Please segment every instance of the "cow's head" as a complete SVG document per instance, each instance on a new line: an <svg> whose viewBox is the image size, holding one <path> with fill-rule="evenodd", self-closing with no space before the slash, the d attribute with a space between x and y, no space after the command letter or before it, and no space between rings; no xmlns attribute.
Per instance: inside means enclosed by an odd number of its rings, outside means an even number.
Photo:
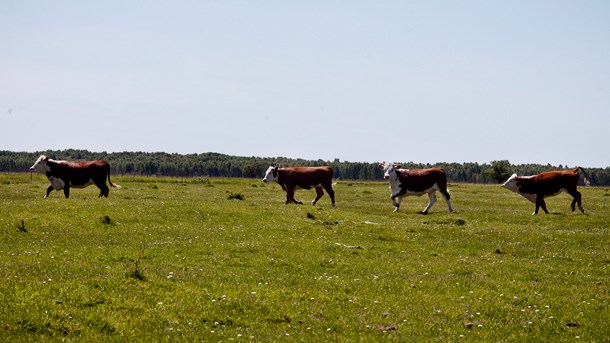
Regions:
<svg viewBox="0 0 610 343"><path fill-rule="evenodd" d="M41 173L45 173L51 170L47 163L49 159L46 155L41 155L30 169L32 171Z"/></svg>
<svg viewBox="0 0 610 343"><path fill-rule="evenodd" d="M400 164L396 164L387 162L378 165L380 169L384 170L384 179L387 180L394 181L398 179L397 170L401 168L402 167Z"/></svg>
<svg viewBox="0 0 610 343"><path fill-rule="evenodd" d="M263 179L264 182L269 182L278 181L278 169L280 168L276 167L270 166L267 170L265 175Z"/></svg>
<svg viewBox="0 0 610 343"><path fill-rule="evenodd" d="M515 173L511 175L511 176L507 181L502 184L502 188L503 187L517 193L519 192L518 181L518 177L516 173Z"/></svg>

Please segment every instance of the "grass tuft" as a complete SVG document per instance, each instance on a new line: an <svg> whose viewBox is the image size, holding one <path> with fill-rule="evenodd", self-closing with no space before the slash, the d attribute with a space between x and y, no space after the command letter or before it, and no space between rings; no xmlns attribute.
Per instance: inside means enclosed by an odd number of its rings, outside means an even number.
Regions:
<svg viewBox="0 0 610 343"><path fill-rule="evenodd" d="M244 194L240 193L238 193L230 192L228 196L228 200L234 200L232 199L239 200L245 200L245 198Z"/></svg>
<svg viewBox="0 0 610 343"><path fill-rule="evenodd" d="M18 225L17 226L17 230L21 232L27 233L28 232L26 228L25 227L25 223L23 219L22 219Z"/></svg>
<svg viewBox="0 0 610 343"><path fill-rule="evenodd" d="M104 216L100 217L100 222L103 224L108 225L112 224L112 222L111 218L107 215L102 215Z"/></svg>
<svg viewBox="0 0 610 343"><path fill-rule="evenodd" d="M138 256L134 262L134 269L127 275L131 278L142 281L146 281L146 277L145 277L141 268L140 267L140 262L143 255L143 251L140 251L139 255Z"/></svg>

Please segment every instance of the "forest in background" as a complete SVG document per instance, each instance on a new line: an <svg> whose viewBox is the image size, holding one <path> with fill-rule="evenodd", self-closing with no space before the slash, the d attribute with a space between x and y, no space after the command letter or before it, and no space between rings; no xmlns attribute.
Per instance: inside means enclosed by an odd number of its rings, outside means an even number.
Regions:
<svg viewBox="0 0 610 343"><path fill-rule="evenodd" d="M287 167L292 166L311 166L330 165L334 170L334 178L341 180L383 180L383 175L377 164L384 161L370 162L353 162L336 160L330 161L297 159L282 157L250 157L234 156L211 152L192 154L182 154L158 152L92 152L85 150L68 149L31 152L22 152L0 151L0 172L27 172L41 154L57 160L86 161L100 159L109 161L112 175L172 177L219 177L262 178L269 166ZM444 163L426 164L411 162L402 162L403 168L421 168L440 167L446 170L449 182L480 183L502 183L513 173L520 175L531 175L550 170L568 169L568 166L559 166L532 164L513 165L508 160L498 160L487 163ZM588 172L592 186L610 186L610 167L602 168L589 168L582 166Z"/></svg>

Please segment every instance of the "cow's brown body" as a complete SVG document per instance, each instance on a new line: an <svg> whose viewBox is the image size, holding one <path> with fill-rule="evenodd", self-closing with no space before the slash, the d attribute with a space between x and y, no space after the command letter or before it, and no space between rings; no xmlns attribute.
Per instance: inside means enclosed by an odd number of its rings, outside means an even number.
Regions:
<svg viewBox="0 0 610 343"><path fill-rule="evenodd" d="M537 214L541 207L544 212L548 214L544 198L556 195L564 191L571 195L573 198L571 208L574 212L576 203L583 214L584 210L581 203L581 194L577 189L579 178L578 172L582 169L584 176L585 184L589 184L588 176L585 170L579 166L571 170L550 171L531 176L518 176L514 173L502 186L516 192L535 204L535 210L533 214Z"/></svg>
<svg viewBox="0 0 610 343"><path fill-rule="evenodd" d="M51 184L47 189L45 199L54 190L63 190L65 197L68 198L70 193L70 188L84 188L94 183L100 190L99 196L107 197L109 193L109 188L106 183L106 179L112 187L119 188L119 186L114 184L110 181L110 166L105 160L98 160L87 162L79 162L57 161L50 159L43 155L37 161L30 169L34 171L44 172Z"/></svg>
<svg viewBox="0 0 610 343"><path fill-rule="evenodd" d="M312 206L324 195L323 188L329 194L333 208L335 205L335 194L332 185L333 168L326 166L321 167L296 167L286 168L270 167L267 172L263 181L268 182L274 180L287 192L286 204L292 203L303 204L294 198L294 194L297 189L307 189L316 188L316 197L312 202Z"/></svg>

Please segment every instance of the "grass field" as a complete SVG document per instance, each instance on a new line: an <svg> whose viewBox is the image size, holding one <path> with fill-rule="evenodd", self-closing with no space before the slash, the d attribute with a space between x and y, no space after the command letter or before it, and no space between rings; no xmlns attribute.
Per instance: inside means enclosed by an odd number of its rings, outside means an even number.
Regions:
<svg viewBox="0 0 610 343"><path fill-rule="evenodd" d="M43 176L0 173L0 341L86 341L90 342L161 341L350 341L606 342L610 341L610 190L602 188L581 187L586 215L570 212L570 196L563 194L546 201L550 214L531 215L535 205L496 185L450 184L455 213L449 213L441 196L428 215L418 214L427 205L427 197L405 197L399 213L393 213L386 182L339 182L335 187L338 207L332 208L326 195L314 207L309 204L315 191L298 191L296 195L306 205L284 205L285 194L277 184L264 184L259 180L215 179L167 179L112 176L122 189L111 189L110 198L97 198L98 188L74 189L67 200L60 191L43 200L48 183Z"/></svg>

